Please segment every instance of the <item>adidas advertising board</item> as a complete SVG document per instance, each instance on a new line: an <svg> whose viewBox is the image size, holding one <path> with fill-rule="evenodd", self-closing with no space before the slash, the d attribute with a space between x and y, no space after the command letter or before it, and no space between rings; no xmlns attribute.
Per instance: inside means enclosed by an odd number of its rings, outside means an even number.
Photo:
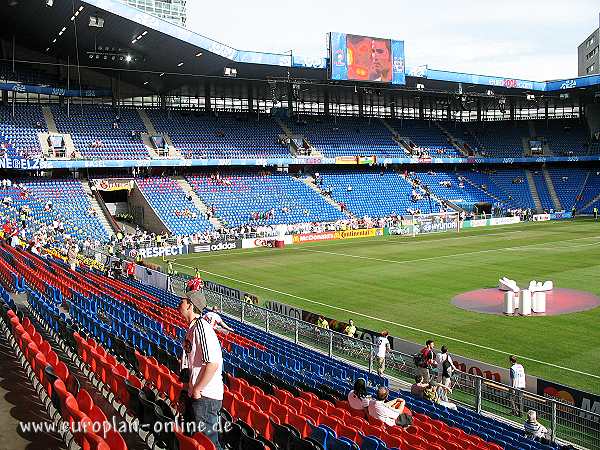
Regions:
<svg viewBox="0 0 600 450"><path fill-rule="evenodd" d="M240 239L235 241L219 241L213 242L209 244L195 244L190 246L190 253L202 253L218 251L226 250L230 250L242 248Z"/></svg>

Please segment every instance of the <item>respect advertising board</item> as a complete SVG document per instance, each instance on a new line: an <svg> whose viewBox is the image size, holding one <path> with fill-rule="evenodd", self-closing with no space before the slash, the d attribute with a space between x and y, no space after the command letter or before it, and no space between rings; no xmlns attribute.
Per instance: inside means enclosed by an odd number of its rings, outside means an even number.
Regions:
<svg viewBox="0 0 600 450"><path fill-rule="evenodd" d="M136 249L132 249L128 251L127 256L130 258L134 259L139 256L142 258L163 257L168 256L175 256L184 254L188 253L188 246L182 245L172 245L174 246L166 245L168 246L155 247L151 247Z"/></svg>

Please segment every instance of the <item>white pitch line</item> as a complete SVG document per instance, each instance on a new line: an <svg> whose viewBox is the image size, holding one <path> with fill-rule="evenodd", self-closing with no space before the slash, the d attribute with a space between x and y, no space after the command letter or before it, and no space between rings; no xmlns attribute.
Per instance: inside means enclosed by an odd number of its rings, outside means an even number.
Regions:
<svg viewBox="0 0 600 450"><path fill-rule="evenodd" d="M227 276L204 270L199 270L200 272L260 289L297 299L354 315L396 326L429 335L490 351L506 355L512 355L513 353L504 351L458 339L399 323L339 307L330 305L325 303L266 287ZM595 378L600 380L600 376L588 373L542 361L521 355L514 356L543 365ZM177 263L172 264L191 269L196 269L193 267Z"/></svg>
<svg viewBox="0 0 600 450"><path fill-rule="evenodd" d="M369 240L352 241L354 242L340 240L330 244L318 245L318 248L335 247L339 247L342 242L353 245L364 244L390 244L390 241L398 241L392 243L395 245L405 245L438 242L442 243L450 240L476 238L484 238L490 236L503 236L509 234L525 232L522 230L508 230L510 231L485 234L476 234L439 239L440 240L409 240L410 236L389 236L384 239L378 239L377 241ZM201 258L203 259L241 254L264 253L269 253L267 248L259 248L254 250L249 249L225 251L208 254L188 254L175 258L178 260L196 259ZM300 248L293 248L293 250L305 250ZM423 237L427 235L415 236L418 237Z"/></svg>
<svg viewBox="0 0 600 450"><path fill-rule="evenodd" d="M337 252L333 252L303 248L299 248L296 250L310 252L327 254L346 257L370 260L396 264L406 264L414 262L419 262L435 260L460 256L464 256L478 254L495 252L509 250L528 249L526 248L542 245L537 243L535 244L530 244L519 246L509 247L505 247L494 249L481 250L469 252L457 253L446 255L441 255L423 258L404 260L394 260L371 257ZM594 238L595 239L599 238L600 236L590 236L588 237L554 241L552 244L559 242L568 242Z"/></svg>

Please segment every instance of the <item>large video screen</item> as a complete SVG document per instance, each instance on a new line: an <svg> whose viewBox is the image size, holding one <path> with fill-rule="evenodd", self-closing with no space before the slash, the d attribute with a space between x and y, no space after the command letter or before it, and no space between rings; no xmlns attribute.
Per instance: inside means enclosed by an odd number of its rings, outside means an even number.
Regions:
<svg viewBox="0 0 600 450"><path fill-rule="evenodd" d="M379 82L397 84L405 84L405 77L404 42L387 39L331 32L330 37L330 74L332 80L346 80Z"/></svg>

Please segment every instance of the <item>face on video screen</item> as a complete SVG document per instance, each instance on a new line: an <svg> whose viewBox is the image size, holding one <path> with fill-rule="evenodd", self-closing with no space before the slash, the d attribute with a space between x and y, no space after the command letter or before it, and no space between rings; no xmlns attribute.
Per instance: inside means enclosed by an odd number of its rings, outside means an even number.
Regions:
<svg viewBox="0 0 600 450"><path fill-rule="evenodd" d="M392 78L392 69L390 45L390 41L385 39L377 39L363 36L347 35L348 61L348 79L354 80L375 81L390 82Z"/></svg>

